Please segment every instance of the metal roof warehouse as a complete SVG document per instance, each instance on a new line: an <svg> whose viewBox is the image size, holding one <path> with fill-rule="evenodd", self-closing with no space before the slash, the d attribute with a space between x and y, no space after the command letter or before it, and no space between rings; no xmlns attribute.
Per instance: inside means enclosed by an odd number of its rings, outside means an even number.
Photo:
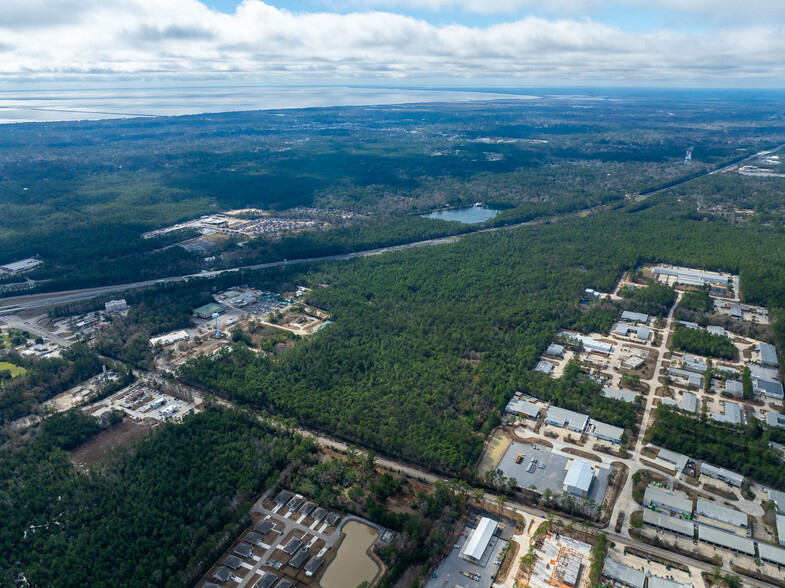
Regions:
<svg viewBox="0 0 785 588"><path fill-rule="evenodd" d="M695 514L702 515L720 521L740 527L745 528L749 528L749 522L746 513L734 510L730 508L712 501L699 497L696 503Z"/></svg>
<svg viewBox="0 0 785 588"><path fill-rule="evenodd" d="M644 505L649 506L651 505L668 511L685 515L691 515L693 508L693 502L683 494L670 491L654 486L648 486L645 491L644 498Z"/></svg>
<svg viewBox="0 0 785 588"><path fill-rule="evenodd" d="M727 549L735 552L755 556L754 542L750 539L734 534L722 531L703 525L698 525L698 535L700 540L715 546Z"/></svg>
<svg viewBox="0 0 785 588"><path fill-rule="evenodd" d="M643 522L647 525L689 538L693 538L695 525L690 521L679 517L675 517L653 511L648 509L644 509L643 514Z"/></svg>
<svg viewBox="0 0 785 588"><path fill-rule="evenodd" d="M482 517L477 527L471 534L461 554L464 558L474 562L482 561L482 557L492 538L497 528L497 522L492 519L486 517Z"/></svg>
<svg viewBox="0 0 785 588"><path fill-rule="evenodd" d="M571 430L582 433L585 429L588 423L589 418L586 414L579 413L553 406L548 408L548 411L544 421L548 424L559 427L567 426Z"/></svg>

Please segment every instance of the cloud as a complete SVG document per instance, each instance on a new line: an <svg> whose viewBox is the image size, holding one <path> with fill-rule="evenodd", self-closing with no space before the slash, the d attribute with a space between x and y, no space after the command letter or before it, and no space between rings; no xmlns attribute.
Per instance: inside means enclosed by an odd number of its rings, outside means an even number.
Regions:
<svg viewBox="0 0 785 588"><path fill-rule="evenodd" d="M212 10L197 0L80 0L73 16L34 20L48 2L41 0L11 0L12 20L0 15L0 40L8 47L0 63L0 80L36 76L133 75L212 76L246 74L276 81L319 81L403 78L418 80L490 79L505 83L544 79L563 82L668 83L782 84L785 68L778 57L785 49L785 33L774 24L726 28L703 34L662 30L636 35L592 20L548 19L532 16L485 27L472 27L455 24L436 26L423 20L389 12L369 11L342 14L327 12L289 12L255 0L245 0L231 16ZM26 19L21 5L32 7ZM56 0L65 6L70 0ZM425 0L436 3L449 0Z"/></svg>

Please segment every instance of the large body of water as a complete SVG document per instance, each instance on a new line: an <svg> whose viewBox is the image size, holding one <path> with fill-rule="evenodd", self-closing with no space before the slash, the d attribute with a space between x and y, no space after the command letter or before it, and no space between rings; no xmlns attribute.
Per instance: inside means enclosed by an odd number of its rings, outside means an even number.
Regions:
<svg viewBox="0 0 785 588"><path fill-rule="evenodd" d="M379 567L375 561L368 556L367 552L378 536L379 532L365 524L354 521L348 521L341 530L346 535L338 550L335 560L328 567L320 583L323 588L340 588L355 587L366 581L370 583L375 577L379 571Z"/></svg>
<svg viewBox="0 0 785 588"><path fill-rule="evenodd" d="M321 86L304 87L221 86L217 87L200 87L124 89L36 90L0 91L0 123L108 119L141 116L164 116L271 109L363 105L383 105L434 102L461 102L506 99L523 100L537 98L533 96L499 92L422 89Z"/></svg>
<svg viewBox="0 0 785 588"><path fill-rule="evenodd" d="M486 206L474 205L476 206L443 210L421 215L427 218L433 218L448 221L455 221L467 224L474 224L484 222L495 217L501 211Z"/></svg>

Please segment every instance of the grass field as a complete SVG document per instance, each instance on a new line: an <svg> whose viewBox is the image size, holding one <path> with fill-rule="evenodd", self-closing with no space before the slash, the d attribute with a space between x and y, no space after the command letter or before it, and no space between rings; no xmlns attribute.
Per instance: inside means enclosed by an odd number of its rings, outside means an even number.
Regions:
<svg viewBox="0 0 785 588"><path fill-rule="evenodd" d="M0 371L8 370L11 374L12 377L16 377L25 374L27 370L23 367L17 366L8 362L0 362Z"/></svg>

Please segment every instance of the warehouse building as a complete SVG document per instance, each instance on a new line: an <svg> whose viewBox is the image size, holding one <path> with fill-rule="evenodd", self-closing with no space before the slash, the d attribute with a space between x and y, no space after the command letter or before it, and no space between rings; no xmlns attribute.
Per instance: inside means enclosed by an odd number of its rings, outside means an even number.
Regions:
<svg viewBox="0 0 785 588"><path fill-rule="evenodd" d="M742 415L740 406L734 403L726 402L725 405L725 410L724 414L715 413L711 413L711 418L716 421L736 425L743 424Z"/></svg>
<svg viewBox="0 0 785 588"><path fill-rule="evenodd" d="M31 270L44 262L32 258L28 258L0 266L0 272L13 273L22 273Z"/></svg>
<svg viewBox="0 0 785 588"><path fill-rule="evenodd" d="M223 313L227 309L224 305L219 303L213 302L214 303L209 303L198 308L193 310L193 314L197 317L203 319L208 319L212 317L212 315L216 313L219 314Z"/></svg>
<svg viewBox="0 0 785 588"><path fill-rule="evenodd" d="M707 463L702 463L700 470L701 473L715 479L725 482L732 486L741 487L745 476Z"/></svg>
<svg viewBox="0 0 785 588"><path fill-rule="evenodd" d="M690 462L690 458L688 456L671 451L663 448L659 448L659 452L656 458L673 466L677 473L682 473ZM657 448L655 445L653 448Z"/></svg>
<svg viewBox="0 0 785 588"><path fill-rule="evenodd" d="M569 467L563 483L563 490L576 496L585 497L588 495L594 476L593 468L585 461L583 460L573 459Z"/></svg>
<svg viewBox="0 0 785 588"><path fill-rule="evenodd" d="M695 526L691 521L678 517L671 516L666 514L647 509L643 510L643 522L647 525L661 531L672 533L689 539L693 539L695 530Z"/></svg>
<svg viewBox="0 0 785 588"><path fill-rule="evenodd" d="M644 588L646 581L646 576L644 572L623 564L609 556L606 557L603 569L603 575L614 582L630 588Z"/></svg>
<svg viewBox="0 0 785 588"><path fill-rule="evenodd" d="M682 363L682 369L691 372L701 374L705 373L708 368L708 364L703 358L690 354L685 354Z"/></svg>
<svg viewBox="0 0 785 588"><path fill-rule="evenodd" d="M766 413L766 421L769 426L776 427L785 427L785 415L769 410Z"/></svg>
<svg viewBox="0 0 785 588"><path fill-rule="evenodd" d="M742 382L735 380L727 380L725 384L725 392L732 397L737 398L743 397L743 386Z"/></svg>
<svg viewBox="0 0 785 588"><path fill-rule="evenodd" d="M523 398L518 397L511 399L504 410L508 413L513 414L518 416L522 415L528 418L535 419L538 417L541 410L540 404Z"/></svg>
<svg viewBox="0 0 785 588"><path fill-rule="evenodd" d="M668 371L669 376L679 378L686 381L687 386L699 389L703 386L703 378L700 374L677 368L670 367Z"/></svg>
<svg viewBox="0 0 785 588"><path fill-rule="evenodd" d="M697 412L698 408L698 399L696 395L690 392L686 392L682 395L682 399L679 401L669 398L664 398L661 402L666 405L671 405L688 412L693 413Z"/></svg>
<svg viewBox="0 0 785 588"><path fill-rule="evenodd" d="M535 372L545 375L550 375L553 371L555 366L549 362L542 360L540 360L534 369Z"/></svg>
<svg viewBox="0 0 785 588"><path fill-rule="evenodd" d="M746 513L734 510L728 507L703 498L698 498L696 503L695 514L704 517L727 523L746 530L750 529L749 521Z"/></svg>
<svg viewBox="0 0 785 588"><path fill-rule="evenodd" d="M752 379L754 393L777 399L783 399L783 389L782 384L776 381L757 377Z"/></svg>
<svg viewBox="0 0 785 588"><path fill-rule="evenodd" d="M461 557L471 562L478 564L482 561L483 555L488 547L497 529L498 525L497 521L487 517L482 517L477 526L472 532L464 546L460 554Z"/></svg>
<svg viewBox="0 0 785 588"><path fill-rule="evenodd" d="M127 303L125 299L119 299L117 300L111 300L105 303L105 311L108 313L122 312L128 309Z"/></svg>
<svg viewBox="0 0 785 588"><path fill-rule="evenodd" d="M589 420L588 415L579 413L553 406L548 408L544 423L558 427L566 427L572 431L583 433L585 430Z"/></svg>
<svg viewBox="0 0 785 588"><path fill-rule="evenodd" d="M780 566L785 566L785 549L768 544L759 542L758 547L760 559L768 563Z"/></svg>
<svg viewBox="0 0 785 588"><path fill-rule="evenodd" d="M726 336L726 332L724 328L720 326L716 326L710 325L706 327L706 329L709 333L713 335L725 337Z"/></svg>
<svg viewBox="0 0 785 588"><path fill-rule="evenodd" d="M684 516L691 516L693 509L693 503L685 494L675 491L671 491L655 486L647 486L644 496L644 506L662 509L672 513Z"/></svg>
<svg viewBox="0 0 785 588"><path fill-rule="evenodd" d="M613 352L614 348L612 344L599 341L589 337L584 336L578 333L567 331L561 331L558 336L583 347L585 351L609 355Z"/></svg>
<svg viewBox="0 0 785 588"><path fill-rule="evenodd" d="M699 540L716 547L726 549L736 553L747 555L754 557L755 553L755 544L751 539L703 525L698 525L698 536Z"/></svg>
<svg viewBox="0 0 785 588"><path fill-rule="evenodd" d="M689 583L683 584L670 579L658 576L652 575L648 577L647 588L692 588L692 584Z"/></svg>
<svg viewBox="0 0 785 588"><path fill-rule="evenodd" d="M650 318L648 314L641 313L629 311L623 311L621 318L625 321L629 321L634 323L638 323L647 324Z"/></svg>
<svg viewBox="0 0 785 588"><path fill-rule="evenodd" d="M592 421L592 422L589 428L589 434L599 439L616 443L620 443L625 430L622 428L610 425L597 421Z"/></svg>
<svg viewBox="0 0 785 588"><path fill-rule="evenodd" d="M785 545L785 515L781 514L776 514L776 519L777 537L778 535L780 545Z"/></svg>
<svg viewBox="0 0 785 588"><path fill-rule="evenodd" d="M563 345L555 344L550 344L546 350L545 355L559 358L563 357L565 349Z"/></svg>
<svg viewBox="0 0 785 588"><path fill-rule="evenodd" d="M617 336L628 337L632 337L641 341L648 341L651 335L651 331L647 328L642 326L638 326L623 322L617 324L614 332Z"/></svg>
<svg viewBox="0 0 785 588"><path fill-rule="evenodd" d="M767 343L760 343L755 347L760 356L760 365L771 367L776 367L779 365L775 346Z"/></svg>
<svg viewBox="0 0 785 588"><path fill-rule="evenodd" d="M603 387L602 391L602 395L607 398L610 398L618 400L629 403L635 403L636 399L638 395L635 393L627 390L623 390L610 387Z"/></svg>
<svg viewBox="0 0 785 588"><path fill-rule="evenodd" d="M670 267L658 266L653 269L653 273L658 276L662 276L673 277L680 285L701 287L706 286L720 286L727 287L730 281L729 277L717 274L688 269Z"/></svg>

